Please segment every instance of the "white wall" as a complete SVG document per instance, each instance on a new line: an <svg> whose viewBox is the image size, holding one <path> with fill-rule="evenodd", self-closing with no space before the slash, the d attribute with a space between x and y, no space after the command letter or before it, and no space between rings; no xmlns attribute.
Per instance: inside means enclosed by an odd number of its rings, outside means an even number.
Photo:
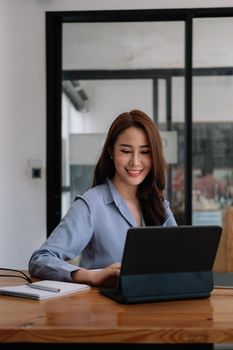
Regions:
<svg viewBox="0 0 233 350"><path fill-rule="evenodd" d="M1 173L0 178L1 182L0 209L1 217L0 240L0 266L25 268L31 252L45 238L45 224L46 220L45 211L45 179L33 181L28 175L27 163L29 158L40 157L45 158L45 82L44 15L36 1L0 1L0 45L1 49L0 62L0 97L1 135L0 139L1 159Z"/></svg>
<svg viewBox="0 0 233 350"><path fill-rule="evenodd" d="M33 250L37 248L46 238L46 185L45 176L38 180L31 179L28 173L28 159L33 158L46 159L46 107L45 74L45 11L81 10L123 9L158 8L185 7L212 7L233 6L233 0L197 0L191 1L157 0L100 0L96 1L90 0L0 0L0 132L0 217L1 221L0 236L0 267L27 268L28 260Z"/></svg>

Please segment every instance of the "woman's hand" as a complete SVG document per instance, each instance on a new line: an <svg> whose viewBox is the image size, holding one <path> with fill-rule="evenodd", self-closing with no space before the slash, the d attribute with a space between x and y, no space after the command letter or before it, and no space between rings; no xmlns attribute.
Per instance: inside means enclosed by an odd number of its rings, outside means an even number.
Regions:
<svg viewBox="0 0 233 350"><path fill-rule="evenodd" d="M103 269L95 270L90 270L82 268L71 273L73 281L72 282L89 284L89 285L97 287L102 286L116 287L118 282L120 271L121 264L117 262L116 262Z"/></svg>

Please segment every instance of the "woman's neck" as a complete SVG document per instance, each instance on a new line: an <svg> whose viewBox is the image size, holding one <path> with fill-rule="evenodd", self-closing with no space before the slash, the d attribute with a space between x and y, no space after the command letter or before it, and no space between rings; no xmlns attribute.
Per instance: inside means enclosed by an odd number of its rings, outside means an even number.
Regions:
<svg viewBox="0 0 233 350"><path fill-rule="evenodd" d="M126 200L135 200L136 198L137 186L131 186L122 182L115 178L114 179L113 177L112 182L121 196L123 198Z"/></svg>

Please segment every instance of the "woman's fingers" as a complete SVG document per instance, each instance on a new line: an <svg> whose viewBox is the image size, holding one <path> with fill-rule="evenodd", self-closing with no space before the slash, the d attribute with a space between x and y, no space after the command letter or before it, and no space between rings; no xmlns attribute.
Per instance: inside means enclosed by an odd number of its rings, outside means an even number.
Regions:
<svg viewBox="0 0 233 350"><path fill-rule="evenodd" d="M99 271L93 272L95 274L94 279L94 285L97 286L116 286L120 272L120 268L121 264L117 262Z"/></svg>

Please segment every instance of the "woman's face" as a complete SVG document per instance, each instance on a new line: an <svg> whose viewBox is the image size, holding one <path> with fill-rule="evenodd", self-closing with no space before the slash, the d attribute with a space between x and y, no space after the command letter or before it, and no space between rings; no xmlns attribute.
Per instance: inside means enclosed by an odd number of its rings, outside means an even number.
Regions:
<svg viewBox="0 0 233 350"><path fill-rule="evenodd" d="M132 186L137 186L143 181L150 171L152 166L151 148L150 147L148 137L143 129L134 127L126 128L122 133L120 133L114 145L113 152L113 159L116 171L113 180L119 184L122 184Z"/></svg>

